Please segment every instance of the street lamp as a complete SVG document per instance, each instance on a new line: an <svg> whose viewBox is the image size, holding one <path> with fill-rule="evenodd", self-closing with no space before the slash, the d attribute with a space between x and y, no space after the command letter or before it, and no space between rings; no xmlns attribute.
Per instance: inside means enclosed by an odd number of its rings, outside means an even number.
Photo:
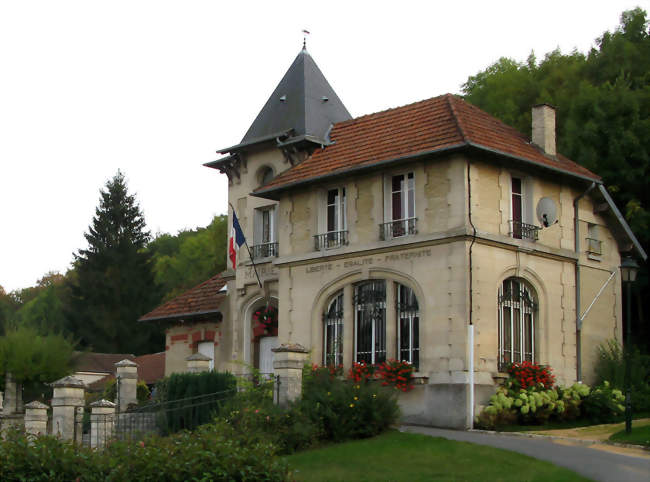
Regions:
<svg viewBox="0 0 650 482"><path fill-rule="evenodd" d="M625 357L625 387L626 391L625 420L625 429L626 433L630 433L632 424L631 389L630 371L631 367L630 359L631 351L631 285L636 279L637 272L639 267L635 260L629 256L623 259L620 268L622 281L627 287L627 294L626 313L627 317L626 328L626 337L624 349Z"/></svg>

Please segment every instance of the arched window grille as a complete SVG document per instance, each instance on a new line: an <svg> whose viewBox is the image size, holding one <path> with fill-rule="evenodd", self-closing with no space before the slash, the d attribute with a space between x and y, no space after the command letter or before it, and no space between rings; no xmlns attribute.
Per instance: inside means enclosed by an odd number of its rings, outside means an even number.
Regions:
<svg viewBox="0 0 650 482"><path fill-rule="evenodd" d="M397 308L399 357L401 361L406 361L414 365L416 371L419 367L419 306L417 298L413 290L406 286L397 283Z"/></svg>
<svg viewBox="0 0 650 482"><path fill-rule="evenodd" d="M330 302L323 316L324 328L324 365L341 365L343 362L343 293L339 292Z"/></svg>
<svg viewBox="0 0 650 482"><path fill-rule="evenodd" d="M511 363L526 361L535 362L535 319L537 307L533 290L520 278L507 278L499 289L498 302L499 330L499 368L502 369Z"/></svg>
<svg viewBox="0 0 650 482"><path fill-rule="evenodd" d="M386 287L384 280L371 280L355 286L354 302L355 320L355 361L370 364L380 363L386 360Z"/></svg>

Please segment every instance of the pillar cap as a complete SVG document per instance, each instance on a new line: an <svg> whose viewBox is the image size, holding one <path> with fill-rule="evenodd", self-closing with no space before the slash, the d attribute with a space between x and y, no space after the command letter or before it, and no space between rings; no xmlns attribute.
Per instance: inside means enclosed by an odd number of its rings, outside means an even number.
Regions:
<svg viewBox="0 0 650 482"><path fill-rule="evenodd" d="M137 363L127 359L124 359L119 362L115 363L115 367L136 367L138 366Z"/></svg>
<svg viewBox="0 0 650 482"><path fill-rule="evenodd" d="M271 350L271 351L275 353L283 352L306 353L310 353L306 348L299 344L281 344L280 346Z"/></svg>
<svg viewBox="0 0 650 482"><path fill-rule="evenodd" d="M185 358L186 361L209 361L212 359L211 358L201 353L197 352Z"/></svg>
<svg viewBox="0 0 650 482"><path fill-rule="evenodd" d="M107 400L103 399L97 401L90 404L91 409L92 408L115 408L116 404Z"/></svg>
<svg viewBox="0 0 650 482"><path fill-rule="evenodd" d="M25 405L26 410L27 409L49 409L49 406L38 401L33 401Z"/></svg>
<svg viewBox="0 0 650 482"><path fill-rule="evenodd" d="M67 376L60 379L50 384L54 388L68 387L79 388L85 388L86 386L83 381L73 376Z"/></svg>

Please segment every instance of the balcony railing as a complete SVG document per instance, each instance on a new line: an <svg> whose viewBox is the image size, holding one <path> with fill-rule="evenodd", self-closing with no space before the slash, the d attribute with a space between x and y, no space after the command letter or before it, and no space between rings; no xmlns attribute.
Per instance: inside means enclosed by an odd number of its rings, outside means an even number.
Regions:
<svg viewBox="0 0 650 482"><path fill-rule="evenodd" d="M318 250L338 248L348 244L348 231L346 230L344 231L335 231L329 232L322 234L314 235L315 250L320 251Z"/></svg>
<svg viewBox="0 0 650 482"><path fill-rule="evenodd" d="M398 237L417 234L417 218L396 220L385 223L379 225L380 230L379 234L380 240L386 240Z"/></svg>
<svg viewBox="0 0 650 482"><path fill-rule="evenodd" d="M522 239L526 239L535 241L538 240L538 232L541 228L537 226L525 223L518 221L511 220L511 234L513 238Z"/></svg>
<svg viewBox="0 0 650 482"><path fill-rule="evenodd" d="M264 243L255 245L251 247L251 251L253 259L255 260L263 258L274 257L278 256L278 242L272 242L270 243Z"/></svg>
<svg viewBox="0 0 650 482"><path fill-rule="evenodd" d="M596 239L592 238L586 238L587 242L587 251L589 254L596 255L601 255L602 253L602 244L601 240Z"/></svg>

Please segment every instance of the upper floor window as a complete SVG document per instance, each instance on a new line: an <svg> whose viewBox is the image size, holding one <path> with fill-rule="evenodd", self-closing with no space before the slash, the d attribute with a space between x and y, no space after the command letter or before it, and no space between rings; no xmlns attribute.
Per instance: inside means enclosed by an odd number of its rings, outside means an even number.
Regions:
<svg viewBox="0 0 650 482"><path fill-rule="evenodd" d="M330 302L323 316L324 342L324 364L337 366L343 364L343 293L339 291Z"/></svg>
<svg viewBox="0 0 650 482"><path fill-rule="evenodd" d="M252 248L252 254L254 259L269 257L273 257L278 255L278 249L276 225L276 211L275 206L269 206L267 207L255 209L254 216L254 245Z"/></svg>
<svg viewBox="0 0 650 482"><path fill-rule="evenodd" d="M314 237L316 250L327 249L340 247L347 244L348 240L347 235L346 194L346 191L344 187L329 189L326 194L324 220L321 224L320 233Z"/></svg>
<svg viewBox="0 0 650 482"><path fill-rule="evenodd" d="M537 240L539 228L534 225L529 223L527 213L528 205L531 201L525 192L526 185L522 178L513 176L511 179L511 234L513 238L522 239Z"/></svg>
<svg viewBox="0 0 650 482"><path fill-rule="evenodd" d="M592 259L599 260L602 253L602 241L600 240L598 227L596 224L588 223L587 244L587 252L588 256Z"/></svg>
<svg viewBox="0 0 650 482"><path fill-rule="evenodd" d="M511 363L517 363L525 361L535 362L535 328L536 306L534 290L521 278L508 278L503 282L498 295L498 310L499 360L499 368L502 369Z"/></svg>
<svg viewBox="0 0 650 482"><path fill-rule="evenodd" d="M390 176L389 193L389 210L386 222L381 225L380 234L380 239L387 239L414 234L417 234L415 212L415 181L413 172L407 173Z"/></svg>
<svg viewBox="0 0 650 482"><path fill-rule="evenodd" d="M416 371L419 367L419 304L414 292L411 288L397 283L397 310L399 359L410 363L415 366Z"/></svg>

